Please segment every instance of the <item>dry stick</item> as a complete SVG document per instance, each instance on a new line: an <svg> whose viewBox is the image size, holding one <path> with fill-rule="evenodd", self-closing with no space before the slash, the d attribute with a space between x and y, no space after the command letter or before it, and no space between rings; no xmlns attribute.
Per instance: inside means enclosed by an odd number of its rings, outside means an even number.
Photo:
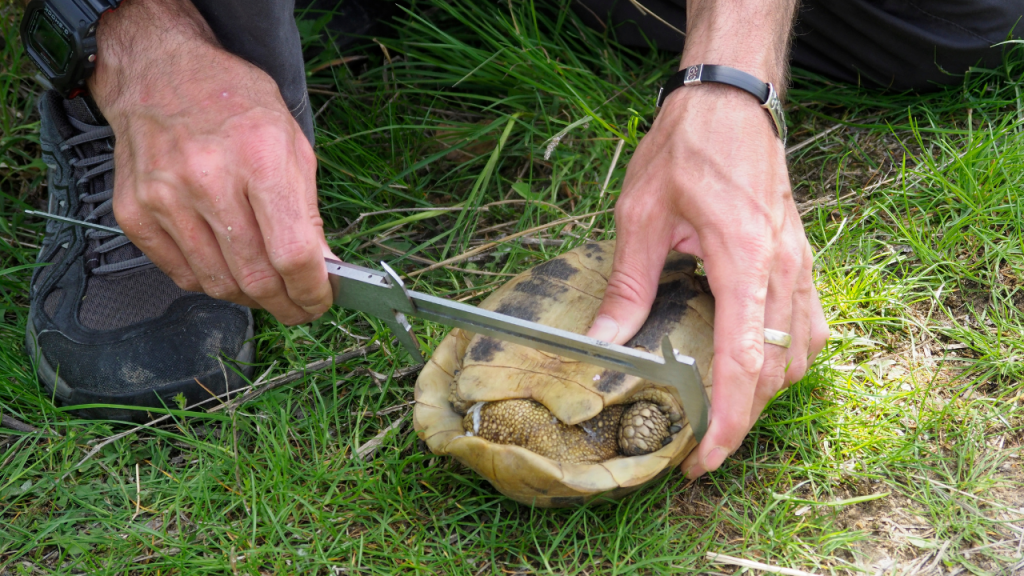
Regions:
<svg viewBox="0 0 1024 576"><path fill-rule="evenodd" d="M841 124L837 124L800 142L789 147L785 151L786 155L791 154L803 148L820 139L825 137L836 130L844 126Z"/></svg>
<svg viewBox="0 0 1024 576"><path fill-rule="evenodd" d="M433 261L419 256L413 255L393 247L389 246L377 241L371 241L373 245L397 255L409 258L411 260L419 262L423 264L433 264ZM445 269L463 273L489 276L510 277L516 276L516 274L506 273L499 273L484 271L464 269L452 266L444 266Z"/></svg>
<svg viewBox="0 0 1024 576"><path fill-rule="evenodd" d="M825 207L830 206L839 202L850 198L855 195L859 194L858 190L842 196L837 199L828 197L817 198L806 202L796 204L797 211L801 217L808 213L812 210L819 207Z"/></svg>
<svg viewBox="0 0 1024 576"><path fill-rule="evenodd" d="M548 247L563 247L567 240L561 240L545 238L528 238L520 238L519 242L525 246L534 245Z"/></svg>
<svg viewBox="0 0 1024 576"><path fill-rule="evenodd" d="M223 404L211 408L208 412L213 413L224 409L232 410L245 403L260 396L266 392L300 379L308 373L323 370L357 357L374 352L380 348L379 343L340 354L332 358L320 360L309 364L300 370L294 370L271 379L257 389L251 390L241 396Z"/></svg>
<svg viewBox="0 0 1024 576"><path fill-rule="evenodd" d="M712 562L743 567L790 576L818 576L817 574L800 570L774 566L755 561L738 558L712 552L706 552L706 559Z"/></svg>
<svg viewBox="0 0 1024 576"><path fill-rule="evenodd" d="M381 416L400 410L405 407L414 405L416 403L415 400L407 402L374 412L375 411L350 412L350 415L361 415L364 417L368 417Z"/></svg>
<svg viewBox="0 0 1024 576"><path fill-rule="evenodd" d="M310 70L308 74L311 75L328 68L343 64L345 64L366 59L366 55L358 55L354 56L348 56L332 60L322 64Z"/></svg>
<svg viewBox="0 0 1024 576"><path fill-rule="evenodd" d="M643 15L648 15L652 16L664 25L678 33L685 38L686 34L684 31L680 30L646 7L637 0L629 0Z"/></svg>
<svg viewBox="0 0 1024 576"><path fill-rule="evenodd" d="M496 241L483 245L459 255L452 257L422 269L409 273L408 277L414 277L447 265L463 260L480 253L491 249L503 243L552 227L584 219L593 216L607 213L612 211L612 208L576 216L562 219L546 224L534 227L502 238Z"/></svg>
<svg viewBox="0 0 1024 576"><path fill-rule="evenodd" d="M389 377L393 380L397 380L418 372L426 365L424 364L413 365L393 371L390 375L376 372L367 368L366 371L370 374L372 378L379 380L387 380Z"/></svg>
<svg viewBox="0 0 1024 576"><path fill-rule="evenodd" d="M600 205L606 195L607 189L625 143L625 139L619 139L610 165L601 189L600 192L597 204ZM593 228L596 219L596 215L591 218L588 228Z"/></svg>
<svg viewBox="0 0 1024 576"><path fill-rule="evenodd" d="M144 429L154 426L171 418L174 414L167 414L151 421L105 439L94 447L73 467L62 475L60 480L62 480L102 450L106 445ZM311 363L305 367L303 371L293 371L267 382L268 386L281 378L288 377L297 372L301 373L322 369L331 365L342 362L360 355L374 352L380 348L380 344L375 344L363 347L341 354L330 360L323 360ZM252 390L256 385L254 385L237 390L233 390L220 395L204 399L185 408L186 411L219 399L227 397L245 390ZM216 411L230 404L221 404L209 411ZM274 384L275 387L282 384ZM261 387L261 391L266 387Z"/></svg>
<svg viewBox="0 0 1024 576"><path fill-rule="evenodd" d="M0 427L6 428L21 432L30 433L34 433L39 432L39 429L7 415L0 415Z"/></svg>
<svg viewBox="0 0 1024 576"><path fill-rule="evenodd" d="M141 487L139 469L139 465L137 462L135 466L136 478L136 508L134 513L130 521L133 522L138 515L140 514L141 510Z"/></svg>
<svg viewBox="0 0 1024 576"><path fill-rule="evenodd" d="M354 457L362 459L372 455L382 443L388 433L400 427L404 422L406 414L404 414L394 422L379 432L376 436L357 448Z"/></svg>

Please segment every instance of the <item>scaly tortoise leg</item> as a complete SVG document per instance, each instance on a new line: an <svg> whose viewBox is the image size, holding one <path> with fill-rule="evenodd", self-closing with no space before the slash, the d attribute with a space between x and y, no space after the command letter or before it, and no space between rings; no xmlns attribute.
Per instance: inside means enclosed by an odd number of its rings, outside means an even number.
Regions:
<svg viewBox="0 0 1024 576"><path fill-rule="evenodd" d="M675 402L667 392L655 389L649 389L631 398L632 402L623 413L620 421L619 446L622 453L627 456L637 456L652 453L671 442L674 434L681 430L682 415Z"/></svg>

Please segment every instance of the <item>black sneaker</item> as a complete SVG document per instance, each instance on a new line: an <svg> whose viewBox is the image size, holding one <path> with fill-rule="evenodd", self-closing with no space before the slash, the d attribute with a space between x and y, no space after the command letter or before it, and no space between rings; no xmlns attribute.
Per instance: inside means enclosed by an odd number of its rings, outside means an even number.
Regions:
<svg viewBox="0 0 1024 576"><path fill-rule="evenodd" d="M31 302L26 334L26 351L36 361L38 377L50 393L66 405L107 404L140 407L175 407L182 395L188 405L241 386L245 381L231 369L234 360L239 370L254 359L253 318L248 308L180 289L124 236L50 220L37 262L51 263L34 271L31 286ZM49 213L116 228L112 207L114 132L82 97L67 101L51 90L40 99L42 157L48 166ZM147 411L118 408L92 408L79 410L83 416L138 421L148 419Z"/></svg>

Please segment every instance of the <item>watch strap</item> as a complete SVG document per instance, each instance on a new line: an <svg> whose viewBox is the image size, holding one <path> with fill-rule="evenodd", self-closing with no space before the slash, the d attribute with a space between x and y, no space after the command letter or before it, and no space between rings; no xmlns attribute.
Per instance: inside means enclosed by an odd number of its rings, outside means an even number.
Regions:
<svg viewBox="0 0 1024 576"><path fill-rule="evenodd" d="M754 96L772 119L778 135L785 145L787 130L781 102L772 84L763 82L754 76L740 70L726 66L702 64L697 64L686 68L673 75L659 91L656 106L660 108L669 94L681 87L697 86L705 82L720 83L744 90Z"/></svg>

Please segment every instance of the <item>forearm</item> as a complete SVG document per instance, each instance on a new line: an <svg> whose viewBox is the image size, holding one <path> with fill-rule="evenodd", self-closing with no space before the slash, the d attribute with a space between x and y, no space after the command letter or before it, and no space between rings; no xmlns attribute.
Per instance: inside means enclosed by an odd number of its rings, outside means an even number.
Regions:
<svg viewBox="0 0 1024 576"><path fill-rule="evenodd" d="M147 96L144 92L147 87L164 83L155 81L154 75L173 73L165 68L169 60L177 66L204 65L205 59L186 57L190 53L217 47L217 40L203 18L188 0L126 0L117 10L104 14L97 29L97 61L95 71L89 81L90 92L102 109L120 100L139 101ZM183 70L174 70L173 74L181 74Z"/></svg>
<svg viewBox="0 0 1024 576"><path fill-rule="evenodd" d="M777 91L784 92L787 82L789 41L797 0L687 0L687 36L681 63L682 67L703 63L731 66L754 75L764 81L773 83Z"/></svg>

